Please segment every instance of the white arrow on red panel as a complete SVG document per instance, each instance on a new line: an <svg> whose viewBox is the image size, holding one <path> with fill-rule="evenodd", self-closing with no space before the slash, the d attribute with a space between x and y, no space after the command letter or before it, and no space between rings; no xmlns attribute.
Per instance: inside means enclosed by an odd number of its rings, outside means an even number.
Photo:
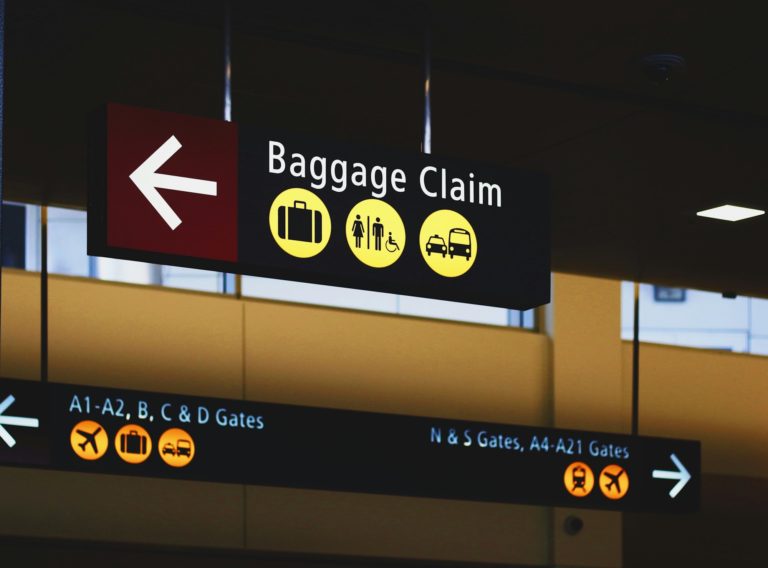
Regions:
<svg viewBox="0 0 768 568"><path fill-rule="evenodd" d="M159 193L157 189L163 189L212 196L217 196L217 183L213 181L163 174L156 172L183 146L173 135L164 143L137 168L129 177L137 187L173 231L182 223L180 218Z"/></svg>

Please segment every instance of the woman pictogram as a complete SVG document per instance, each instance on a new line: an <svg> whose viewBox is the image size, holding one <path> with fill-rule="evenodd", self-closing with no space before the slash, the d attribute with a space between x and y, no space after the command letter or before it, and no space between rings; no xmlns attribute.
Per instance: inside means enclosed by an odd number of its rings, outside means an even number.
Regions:
<svg viewBox="0 0 768 568"><path fill-rule="evenodd" d="M361 248L361 240L365 232L363 226L360 215L356 215L356 219L353 223L352 228L352 233L355 238L355 244L356 248Z"/></svg>

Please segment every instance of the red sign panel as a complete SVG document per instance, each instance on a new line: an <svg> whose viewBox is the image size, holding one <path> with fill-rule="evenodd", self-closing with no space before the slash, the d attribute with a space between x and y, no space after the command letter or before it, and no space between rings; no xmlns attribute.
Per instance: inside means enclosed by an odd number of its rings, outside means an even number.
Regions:
<svg viewBox="0 0 768 568"><path fill-rule="evenodd" d="M112 247L235 262L238 257L238 151L237 128L234 124L221 121L111 104L107 111L107 244Z"/></svg>

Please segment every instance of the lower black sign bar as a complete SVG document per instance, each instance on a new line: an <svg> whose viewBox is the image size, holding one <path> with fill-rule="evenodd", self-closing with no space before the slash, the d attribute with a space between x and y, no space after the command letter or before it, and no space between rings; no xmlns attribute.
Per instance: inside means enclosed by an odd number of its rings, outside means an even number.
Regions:
<svg viewBox="0 0 768 568"><path fill-rule="evenodd" d="M12 380L0 380L0 464L39 467L61 470L439 498L617 510L691 512L698 509L700 486L700 442L341 410Z"/></svg>

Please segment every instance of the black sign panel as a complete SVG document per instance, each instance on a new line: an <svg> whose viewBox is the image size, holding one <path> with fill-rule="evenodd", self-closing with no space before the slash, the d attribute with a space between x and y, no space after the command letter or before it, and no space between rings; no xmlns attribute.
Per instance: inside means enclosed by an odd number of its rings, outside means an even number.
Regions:
<svg viewBox="0 0 768 568"><path fill-rule="evenodd" d="M240 127L240 261L247 272L313 282L511 308L526 309L549 301L549 257L548 188L542 175L464 161L417 154L396 153ZM300 261L275 243L268 224L257 222L286 188L307 187L319 197L327 209L332 228L331 240L321 254ZM383 221L381 249L377 252L374 231L377 217ZM386 262L399 253L389 241L391 237L403 251L392 264L379 268L377 261ZM447 211L455 214L442 221L429 222L431 214ZM360 212L360 247L355 244L356 210ZM471 248L456 255L457 242L462 239ZM380 207L379 200L391 207Z"/></svg>
<svg viewBox="0 0 768 568"><path fill-rule="evenodd" d="M700 443L689 441L383 414L68 385L5 380L0 382L0 463L76 471L453 499L619 510L686 512L698 509L700 485Z"/></svg>
<svg viewBox="0 0 768 568"><path fill-rule="evenodd" d="M229 123L110 104L94 145L89 207L89 254L155 262L526 310L549 302L549 188L543 175L468 161L309 138L285 132L269 131Z"/></svg>

